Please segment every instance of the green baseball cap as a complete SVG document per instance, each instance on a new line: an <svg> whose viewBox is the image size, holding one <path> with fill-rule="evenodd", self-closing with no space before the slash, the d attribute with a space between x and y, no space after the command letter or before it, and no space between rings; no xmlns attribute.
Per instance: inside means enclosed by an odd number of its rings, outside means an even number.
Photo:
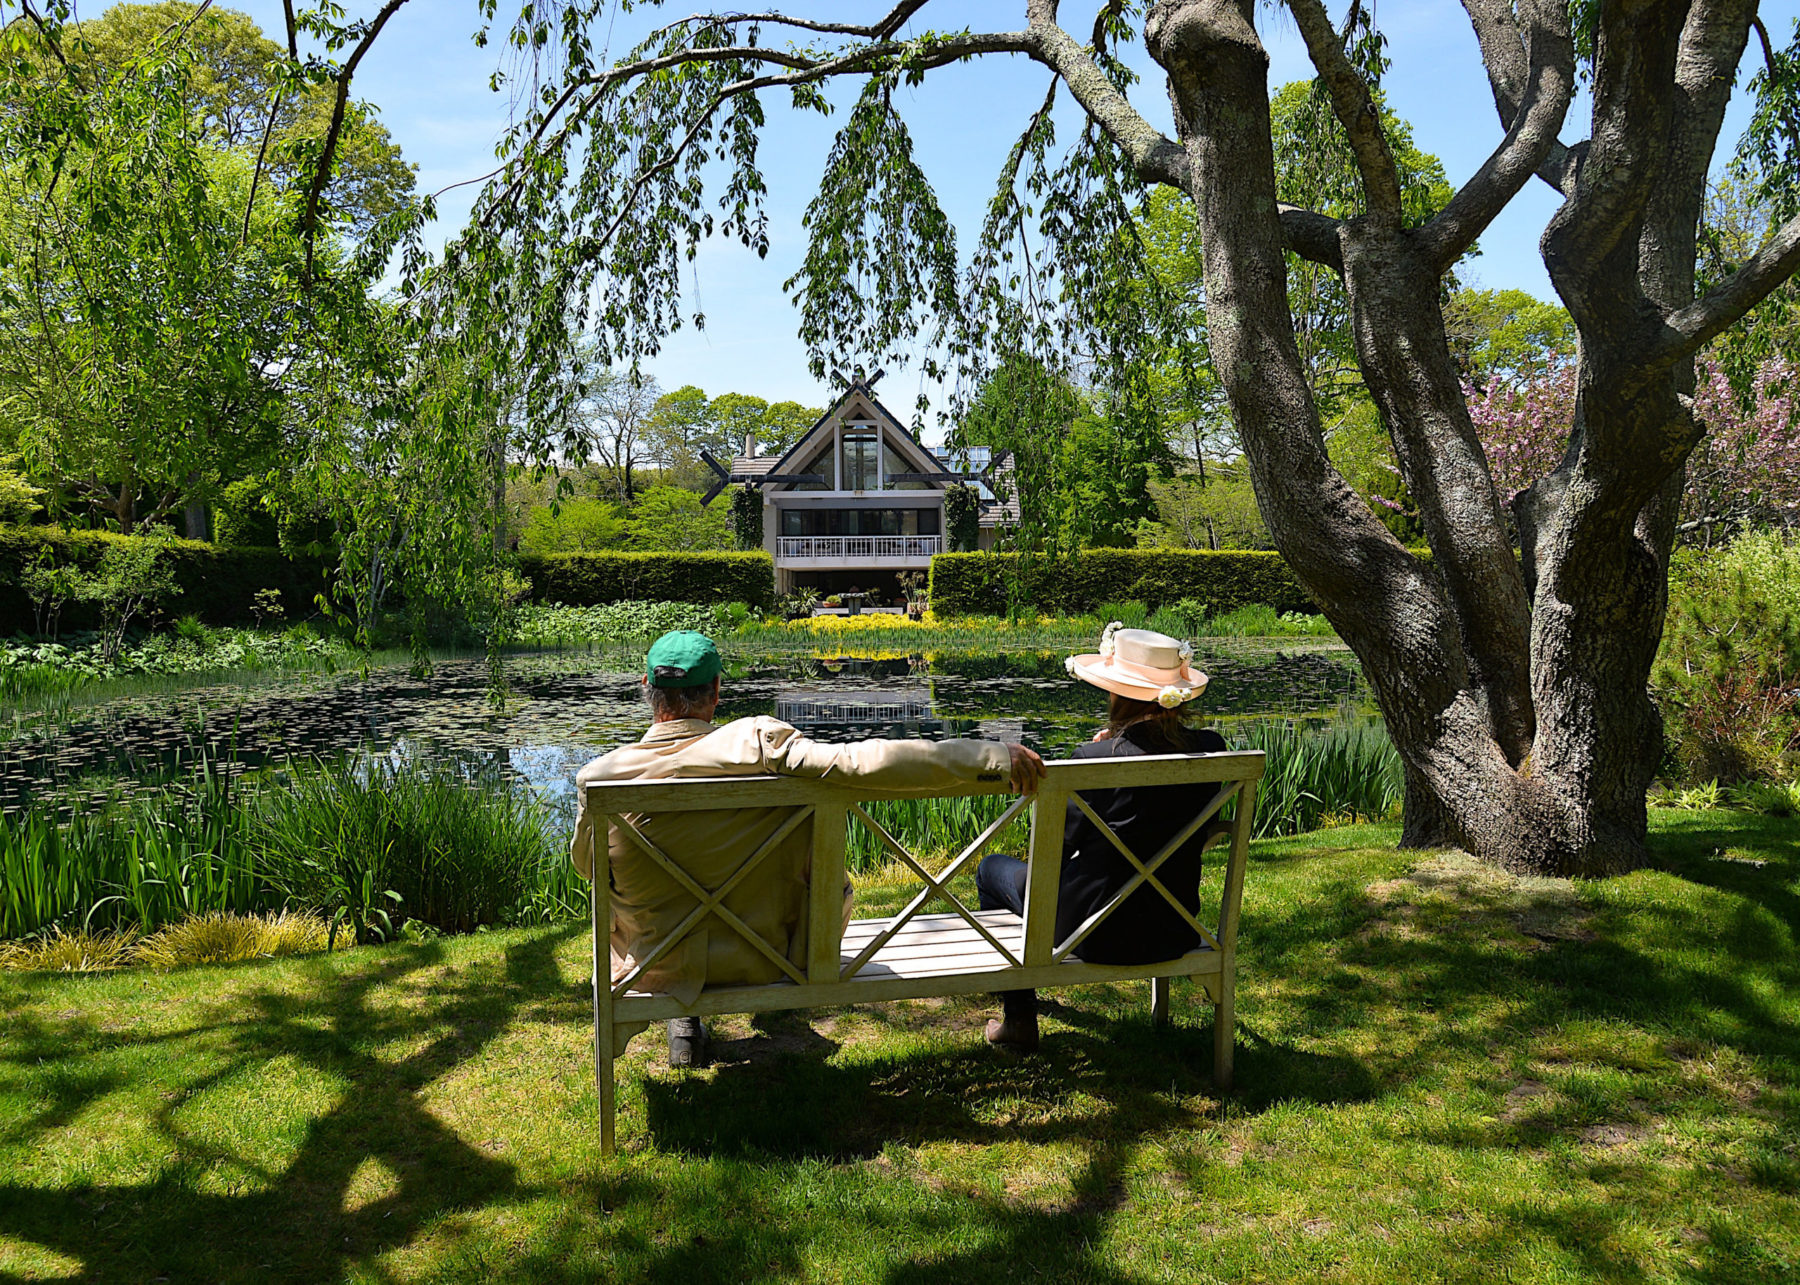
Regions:
<svg viewBox="0 0 1800 1285"><path fill-rule="evenodd" d="M652 644L646 656L646 679L650 685L662 688L690 688L711 683L722 672L722 659L712 639L698 632L681 630L665 633Z"/></svg>

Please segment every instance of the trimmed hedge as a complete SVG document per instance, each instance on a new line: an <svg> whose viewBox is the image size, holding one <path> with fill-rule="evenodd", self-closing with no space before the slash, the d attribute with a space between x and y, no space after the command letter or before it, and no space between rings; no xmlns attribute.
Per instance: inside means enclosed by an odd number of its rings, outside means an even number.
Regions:
<svg viewBox="0 0 1800 1285"><path fill-rule="evenodd" d="M1282 612L1317 612L1317 607L1277 552L1146 549L1092 549L1061 563L1037 561L1021 591L1023 599L1039 611L1072 613L1089 611L1106 602L1140 601L1152 610L1187 598L1204 602L1212 615L1262 603ZM1014 596L1018 554L944 553L932 558L930 590L931 608L940 615L998 614Z"/></svg>
<svg viewBox="0 0 1800 1285"><path fill-rule="evenodd" d="M166 546L182 593L167 604L168 613L178 616L194 615L214 625L250 623L255 593L263 588L279 589L288 620L304 619L316 613L315 597L326 589L324 567L315 560L290 559L277 548L224 547L176 538ZM59 528L0 526L0 636L32 628L32 604L19 583L22 569L39 558L46 545L53 550L58 561L92 571L108 544L141 539L96 531L66 531ZM80 630L98 623L91 605L71 601L62 611L62 628Z"/></svg>
<svg viewBox="0 0 1800 1285"><path fill-rule="evenodd" d="M774 605L774 570L772 558L761 552L603 552L520 556L520 570L532 583L532 600L576 606L592 606L630 600L666 601L705 604L740 601L763 608Z"/></svg>

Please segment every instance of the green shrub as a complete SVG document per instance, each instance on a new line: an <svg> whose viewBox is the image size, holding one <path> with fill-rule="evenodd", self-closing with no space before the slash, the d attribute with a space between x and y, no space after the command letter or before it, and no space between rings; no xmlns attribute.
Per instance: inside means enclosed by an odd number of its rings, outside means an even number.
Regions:
<svg viewBox="0 0 1800 1285"><path fill-rule="evenodd" d="M127 537L105 532L67 531L53 527L0 527L0 620L23 622L34 618L34 606L25 584L32 567L44 567L46 551L53 565L89 574L98 570L107 549L161 544L159 560L172 571L182 609L209 624L247 623L252 619L259 589L276 589L289 619L313 615L315 598L326 589L324 565L315 560L291 558L274 548L226 548L208 543L163 537ZM70 602L62 614L62 627L72 629L94 628L101 615L93 603Z"/></svg>
<svg viewBox="0 0 1800 1285"><path fill-rule="evenodd" d="M1095 549L1061 562L1036 561L1017 589L1025 601L1045 612L1087 613L1110 601L1140 602L1151 611L1188 600L1209 615L1228 613L1246 605L1263 604L1285 614L1318 610L1277 553L1254 551ZM932 559L931 602L939 616L992 613L995 604L1013 600L1018 563L1017 554L948 553Z"/></svg>
<svg viewBox="0 0 1800 1285"><path fill-rule="evenodd" d="M1105 602L1098 605L1092 613L1101 623L1103 628L1108 624L1115 621L1129 629L1144 629L1150 627L1150 613L1145 604L1137 601Z"/></svg>
<svg viewBox="0 0 1800 1285"><path fill-rule="evenodd" d="M774 600L774 567L767 554L756 552L607 552L520 557L521 570L531 581L534 601L582 606L594 606L626 601L652 601L709 604L738 601L766 609Z"/></svg>
<svg viewBox="0 0 1800 1285"><path fill-rule="evenodd" d="M944 511L945 528L950 548L957 552L975 552L979 543L980 499L974 487L959 483L948 487L945 492Z"/></svg>
<svg viewBox="0 0 1800 1285"><path fill-rule="evenodd" d="M645 643L668 631L686 629L717 635L730 632L751 615L743 604L723 604L710 608L689 603L627 601L598 606L576 607L559 604L530 604L520 609L513 638L522 647L596 646L611 643Z"/></svg>
<svg viewBox="0 0 1800 1285"><path fill-rule="evenodd" d="M759 488L752 485L740 485L731 487L730 513L734 537L738 549L746 551L762 550L764 543L764 502Z"/></svg>
<svg viewBox="0 0 1800 1285"><path fill-rule="evenodd" d="M278 520L265 502L265 489L260 479L248 478L235 481L224 487L213 509L213 542L222 547L272 547L279 544Z"/></svg>
<svg viewBox="0 0 1800 1285"><path fill-rule="evenodd" d="M1800 749L1800 545L1775 536L1752 535L1714 553L1682 559L1672 573L1670 608L1653 678L1654 691L1667 719L1675 756L1690 779L1730 782L1785 775L1785 756Z"/></svg>

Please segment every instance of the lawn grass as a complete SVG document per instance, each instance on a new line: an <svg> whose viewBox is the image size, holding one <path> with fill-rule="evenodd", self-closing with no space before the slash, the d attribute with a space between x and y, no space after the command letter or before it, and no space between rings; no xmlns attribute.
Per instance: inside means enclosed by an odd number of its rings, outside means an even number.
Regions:
<svg viewBox="0 0 1800 1285"><path fill-rule="evenodd" d="M668 1072L657 1032L638 1037L622 1067L621 1160L601 1165L594 1134L584 931L576 924L169 973L0 976L0 1278L123 1281L1088 1281L1783 1281L1800 1268L1800 862L1793 820L1718 811L1655 813L1659 867L1601 884L1509 880L1453 856L1396 853L1392 826L1348 827L1254 845L1243 922L1237 1093L1221 1098L1209 1084L1209 1014L1178 984L1173 1029L1152 1029L1143 987L1080 987L1047 1003L1043 1054L1020 1060L982 1045L983 1001L916 1002L719 1022L714 1070ZM869 910L904 894L871 887Z"/></svg>

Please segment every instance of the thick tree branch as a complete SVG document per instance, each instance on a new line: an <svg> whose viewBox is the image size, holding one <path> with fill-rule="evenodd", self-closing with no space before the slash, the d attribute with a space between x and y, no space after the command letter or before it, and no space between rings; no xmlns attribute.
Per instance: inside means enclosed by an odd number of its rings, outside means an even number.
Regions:
<svg viewBox="0 0 1800 1285"><path fill-rule="evenodd" d="M1135 109L1095 61L1093 56L1055 22L1057 4L1052 0L1033 0L1028 4L1030 56L1058 74L1087 113L1112 138L1142 180L1187 189L1190 171L1186 150L1150 125Z"/></svg>
<svg viewBox="0 0 1800 1285"><path fill-rule="evenodd" d="M1742 61L1757 0L1694 0L1683 28L1675 65L1670 130L1658 161L1659 174L1643 213L1644 225L1639 241L1639 277L1647 296L1667 314L1693 302L1696 235L1703 216L1703 204L1714 153L1739 66Z"/></svg>
<svg viewBox="0 0 1800 1285"><path fill-rule="evenodd" d="M1690 357L1740 319L1758 303L1800 269L1800 215L1786 222L1742 268L1700 299L1672 314L1657 356L1666 362Z"/></svg>
<svg viewBox="0 0 1800 1285"><path fill-rule="evenodd" d="M682 49L615 67L571 82L540 116L518 157L558 144L606 93L623 83L684 65L708 62L737 62L784 67L788 73L749 76L719 90L672 153L633 179L633 195L657 174L666 172L689 147L709 119L731 98L765 89L812 83L838 76L867 73L904 59L908 68L929 70L976 55L1023 52L1056 73L1093 119L1112 137L1143 180L1184 188L1189 168L1185 151L1148 124L1117 89L1091 56L1054 22L1056 6L1043 0L1028 5L1031 27L1026 32L957 34L916 42L883 38L825 59L767 46L745 45ZM525 177L522 171L490 202L480 219L484 225L516 198ZM867 29L871 33L891 29L922 6L899 6L887 21ZM623 210L600 240L604 241L627 214ZM552 125L566 116L573 118L551 134ZM732 14L712 24L746 20Z"/></svg>
<svg viewBox="0 0 1800 1285"><path fill-rule="evenodd" d="M1520 0L1517 10L1527 25L1520 33L1510 5L1500 0L1463 0L1471 15L1485 11L1491 42L1503 48L1498 60L1507 65L1511 50L1517 49L1523 58L1523 68L1510 64L1505 71L1511 105L1506 136L1490 157L1421 232L1418 243L1442 270L1454 263L1550 157L1574 92L1574 54L1565 7L1542 0ZM1522 70L1522 83L1510 84ZM1478 41L1484 21L1477 20ZM1484 55L1490 41L1483 40Z"/></svg>
<svg viewBox="0 0 1800 1285"><path fill-rule="evenodd" d="M1531 83L1531 63L1511 5L1504 0L1462 0L1481 50L1502 127L1512 131ZM1587 149L1586 142L1567 147L1553 138L1536 172L1540 178L1565 196L1573 195L1577 175Z"/></svg>
<svg viewBox="0 0 1800 1285"><path fill-rule="evenodd" d="M804 19L777 12L743 13L732 12L716 15L695 15L689 22L699 21L709 26L726 26L746 23L778 25L825 34L841 35L880 41L888 40L915 14L927 4L930 0L906 0L896 6L879 22L872 24L843 24Z"/></svg>
<svg viewBox="0 0 1800 1285"><path fill-rule="evenodd" d="M1765 67L1772 72L1775 67L1776 59L1769 33L1760 16L1752 16L1751 25L1759 39L1764 57Z"/></svg>
<svg viewBox="0 0 1800 1285"><path fill-rule="evenodd" d="M1652 320L1644 314L1636 251L1645 208L1661 178L1675 104L1671 91L1688 5L1680 0L1643 0L1633 5L1602 5L1597 36L1593 94L1594 135L1573 196L1552 218L1542 241L1545 264L1556 287L1584 336L1624 340L1620 327Z"/></svg>
<svg viewBox="0 0 1800 1285"><path fill-rule="evenodd" d="M1381 126L1379 112L1368 85L1346 57L1341 40L1320 0L1288 0L1287 4L1307 46L1309 55L1330 97L1334 111L1347 134L1358 168L1369 213L1379 220L1397 227L1402 220L1402 202L1396 165Z"/></svg>
<svg viewBox="0 0 1800 1285"><path fill-rule="evenodd" d="M350 85L356 69L387 22L409 0L389 0L366 28L352 53L335 77L336 91L332 116L306 196L299 231L305 248L304 277L311 280L314 262L319 206L325 188L329 182L346 115Z"/></svg>
<svg viewBox="0 0 1800 1285"><path fill-rule="evenodd" d="M1286 248L1306 260L1331 268L1341 276L1344 268L1340 238L1341 220L1302 207L1280 204L1278 208L1282 233Z"/></svg>

